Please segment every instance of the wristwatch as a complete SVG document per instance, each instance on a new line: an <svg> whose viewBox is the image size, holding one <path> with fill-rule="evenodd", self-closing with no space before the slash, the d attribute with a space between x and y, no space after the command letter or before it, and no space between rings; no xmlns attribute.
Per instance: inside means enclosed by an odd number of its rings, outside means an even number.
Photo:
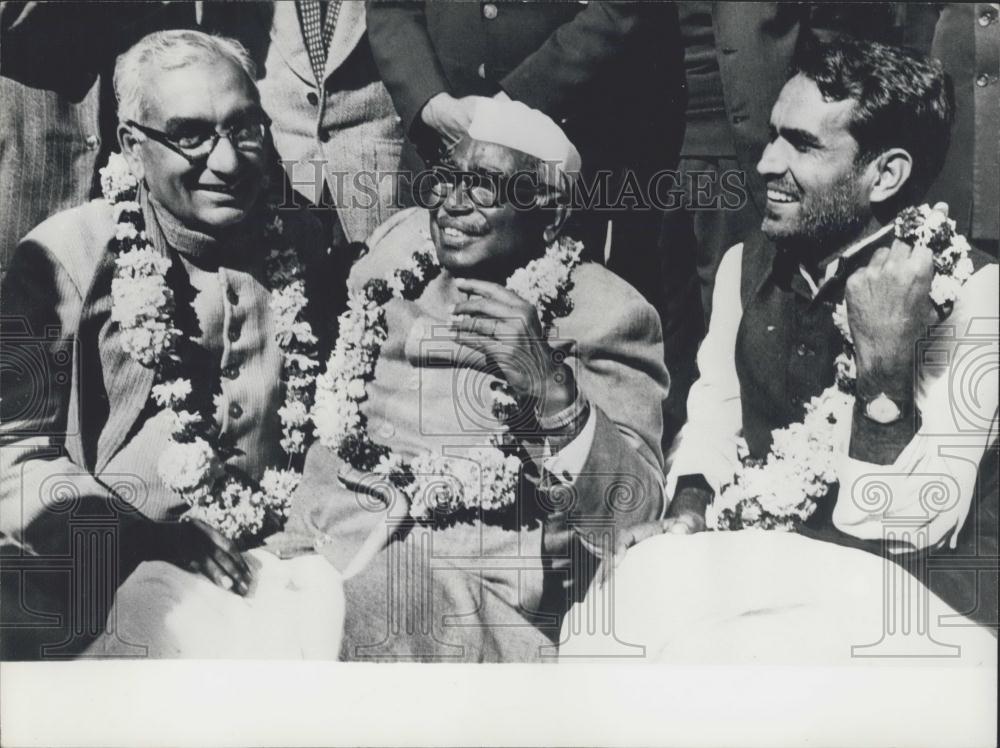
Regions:
<svg viewBox="0 0 1000 748"><path fill-rule="evenodd" d="M904 419L910 409L908 403L901 403L894 400L885 393L881 392L872 399L861 398L863 407L862 412L866 418L881 425L888 425L896 423Z"/></svg>

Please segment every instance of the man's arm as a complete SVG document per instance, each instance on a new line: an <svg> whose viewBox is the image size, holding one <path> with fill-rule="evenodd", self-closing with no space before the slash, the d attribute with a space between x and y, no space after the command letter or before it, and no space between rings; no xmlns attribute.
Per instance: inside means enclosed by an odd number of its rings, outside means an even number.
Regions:
<svg viewBox="0 0 1000 748"><path fill-rule="evenodd" d="M563 114L588 93L591 82L606 71L608 64L623 54L644 22L651 22L659 15L655 4L628 2L605 2L593 0L571 20L554 31L540 48L531 54L501 81L501 87L510 97L554 116Z"/></svg>
<svg viewBox="0 0 1000 748"><path fill-rule="evenodd" d="M134 511L116 493L67 455L65 445L72 386L77 380L72 371L84 290L91 280L83 249L78 246L71 273L40 237L64 236L75 228L63 212L45 224L20 243L0 290L0 455L0 536L14 540L26 553L69 555L69 524L72 517L91 516L114 517L117 526L118 576L120 582L143 560L161 559L204 574L217 584L243 594L249 589L250 570L233 543L201 522L155 522Z"/></svg>
<svg viewBox="0 0 1000 748"><path fill-rule="evenodd" d="M82 289L88 280L78 267L71 272L39 242L29 237L20 244L4 280L0 300L0 387L4 397L0 401L0 533L20 544L26 551L44 554L68 554L68 521L71 515L118 516L120 539L144 520L136 513L120 512L121 503L110 489L67 455L65 445L77 332L82 304Z"/></svg>
<svg viewBox="0 0 1000 748"><path fill-rule="evenodd" d="M981 269L967 281L949 317L929 331L925 324L923 334L887 331L908 315L897 310L919 308L925 301L899 301L905 296L886 275L904 271L882 263L852 284L854 301L857 326L851 325L858 351L858 405L854 412L849 450L838 469L840 489L832 520L839 529L862 539L882 538L887 517L913 517L923 532L911 532L911 542L932 547L950 536L954 544L970 510L976 484L977 468L985 449L997 436L998 370L987 363L996 360L999 333L996 306L1000 285L995 263ZM891 424L880 424L863 413L861 400L883 393L901 403L905 417ZM904 346L871 339L872 329L900 336L908 333ZM888 504L872 506L870 492L888 488ZM894 298L899 306L895 312L878 311L874 301ZM877 328L865 329L867 323L861 309L870 306L872 319L885 319ZM923 283L912 282L917 292L926 293ZM873 357L872 345L880 346L881 356ZM917 270L916 277L922 278L925 270Z"/></svg>
<svg viewBox="0 0 1000 748"><path fill-rule="evenodd" d="M666 532L684 534L705 530L706 509L722 486L731 479L738 465L738 449L741 441L742 411L739 382L735 367L735 343L742 315L741 286L743 244L737 244L727 252L720 263L713 292L713 308L708 332L699 349L697 361L700 375L690 389L687 406L688 420L675 440L667 460L670 467L666 482L666 497L668 502L664 516L656 520L633 526L619 536L615 550L616 558L621 559L627 549L647 538ZM610 574L607 564L602 573Z"/></svg>
<svg viewBox="0 0 1000 748"><path fill-rule="evenodd" d="M735 346L742 314L742 306L740 293L743 247L739 243L725 254L720 264L713 293L712 313L708 332L699 349L697 358L699 377L692 386L688 399L688 420L675 440L668 458L670 466L667 482L668 496L674 497L671 512L706 505L706 493L713 496L731 479L738 466L738 450L742 428L742 412L739 381L735 366ZM685 500L681 496L683 489L697 490L698 495Z"/></svg>
<svg viewBox="0 0 1000 748"><path fill-rule="evenodd" d="M546 483L556 492L562 485L576 497L570 520L581 519L580 532L585 535L595 529L591 522L605 520L619 530L663 515L663 461L659 443L662 426L662 404L669 389L669 376L663 363L662 341L658 316L653 308L638 297L618 300L612 314L594 298L581 297L577 305L590 304L574 312L575 320L566 322L577 341L565 363L575 376L577 390L590 407L588 417L574 440L547 465L552 480Z"/></svg>
<svg viewBox="0 0 1000 748"><path fill-rule="evenodd" d="M891 464L915 434L918 426L914 408L916 380L916 343L926 337L934 312L929 296L934 271L932 253L927 249L912 249L906 244L898 240L892 247L877 250L868 265L852 274L848 280L845 295L850 326L855 347L857 368L855 417L852 423L850 456L858 460L880 464ZM882 422L867 415L867 404L876 400L884 402L891 408L894 403L900 416L893 422Z"/></svg>
<svg viewBox="0 0 1000 748"><path fill-rule="evenodd" d="M512 291L493 283L465 278L455 279L456 288L469 296L454 306L451 323L460 344L480 353L501 371L517 404L532 409L542 433L524 437L530 442L540 441L542 450L561 450L554 461L540 460L556 471L554 484L573 487L579 499L573 513L595 518L620 514L613 495L618 483L629 497L628 521L643 521L662 512L662 457L659 444L662 431L662 405L670 383L663 361L662 339L657 313L637 292L603 270L597 279L590 274L597 268L583 266L574 280L592 293L579 296L572 318L556 328L555 341L542 329L535 308ZM574 340L558 341L559 330L572 330ZM614 299L614 308L596 301L594 297ZM600 283L619 286L616 290L597 291Z"/></svg>
<svg viewBox="0 0 1000 748"><path fill-rule="evenodd" d="M404 131L412 136L414 127L420 124L420 113L429 100L441 93L448 93L448 84L427 31L423 2L408 1L368 0L366 4L367 31L373 55L383 81L403 122Z"/></svg>
<svg viewBox="0 0 1000 748"><path fill-rule="evenodd" d="M0 411L0 532L31 548L52 552L67 540L59 529L64 513L47 511L53 500L45 495L56 490L54 482L58 477L60 493L75 497L103 496L107 493L88 472L77 466L66 456L64 446L72 376L73 350L82 301L80 288L60 262L40 245L28 240L21 243L4 279L0 304L0 388L3 394Z"/></svg>

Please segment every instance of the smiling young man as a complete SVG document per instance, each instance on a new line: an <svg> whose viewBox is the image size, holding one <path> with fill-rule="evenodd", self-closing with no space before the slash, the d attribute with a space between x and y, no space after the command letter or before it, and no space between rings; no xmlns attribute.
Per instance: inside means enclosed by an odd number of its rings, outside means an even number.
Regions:
<svg viewBox="0 0 1000 748"><path fill-rule="evenodd" d="M31 610L62 615L64 626L104 620L113 590L140 561L158 559L200 573L219 586L244 594L251 580L247 565L234 544L202 521L177 522L189 504L164 481L157 464L172 431L172 412L150 395L158 381L153 367L128 354L123 326L129 310L118 307L134 280L116 278L116 209L103 199L54 215L25 237L6 276L2 294L3 314L2 537L21 557L40 556L33 569L64 555L72 566L39 574L26 571L20 576L24 606L16 599L20 586L4 584L5 612L32 620ZM164 311L181 333L175 350L182 375L190 379L195 407L214 419L218 439L232 450L220 457L226 470L258 481L266 468L287 465L277 411L284 403L282 361L271 304L272 282L264 264L274 240L265 234L267 174L274 158L249 56L238 42L193 31L151 33L118 59L115 72L121 150L139 186L137 201L152 252L170 260L164 279L174 298ZM322 348L328 347L334 311L325 308L326 288L338 281L328 275L319 225L301 211L283 212L284 237L305 267L307 301L304 312ZM65 627L5 630L5 656L41 658L46 641L64 654L78 651L87 637L67 638ZM102 515L115 544L87 557L69 557L75 521ZM67 571L98 585L75 590L71 606ZM48 594L41 604L31 596L44 589ZM65 491L74 501L58 503ZM18 645L16 633L30 635Z"/></svg>
<svg viewBox="0 0 1000 748"><path fill-rule="evenodd" d="M726 253L717 278L710 330L698 354L700 377L689 397L689 419L674 445L668 482L668 531L685 533L704 529L704 506L734 477L742 445L759 461L769 455L773 431L803 420L805 405L834 382L835 357L843 351L843 339L833 320L834 305L845 299L857 366L855 409L845 443L836 445L838 482L805 525L804 534L884 552L883 534L909 522L909 550L988 554L996 550L996 483L977 490L977 467L983 459L982 477L996 473L995 457L988 448L996 436L997 368L982 368L980 379L967 379L968 351L996 351L998 270L983 253L971 251L974 270L942 325L931 303L932 253L893 239L892 221L901 208L917 204L942 165L953 115L949 85L939 66L909 51L875 43L842 40L806 48L771 113L771 138L757 166L767 185L767 206L760 231ZM923 579L947 601L983 621L996 621L996 584L981 585L975 571L952 570ZM866 502L873 480L890 493L889 505ZM946 484L947 500L930 502L927 491ZM650 525L624 541L624 546L661 530ZM960 381L973 389L964 395L958 391Z"/></svg>

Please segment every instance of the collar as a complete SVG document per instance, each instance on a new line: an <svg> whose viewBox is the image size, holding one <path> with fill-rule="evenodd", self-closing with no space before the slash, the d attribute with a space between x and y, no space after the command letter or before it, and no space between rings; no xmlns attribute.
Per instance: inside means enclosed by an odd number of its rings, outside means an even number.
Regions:
<svg viewBox="0 0 1000 748"><path fill-rule="evenodd" d="M856 270L864 259L878 247L882 244L881 240L893 229L893 223L885 225L875 232L861 239L842 251L838 252L827 258L819 265L823 276L818 285L804 267L800 265L799 270L815 297L827 285L833 280ZM844 273L838 272L844 267Z"/></svg>
<svg viewBox="0 0 1000 748"><path fill-rule="evenodd" d="M825 298L843 285L842 281L869 260L874 251L885 244L887 238L891 240L893 225L890 223L826 258L820 265L822 275L819 283L798 263L794 259L776 251L770 272L764 275L760 286L769 281L785 288L789 288L810 301Z"/></svg>

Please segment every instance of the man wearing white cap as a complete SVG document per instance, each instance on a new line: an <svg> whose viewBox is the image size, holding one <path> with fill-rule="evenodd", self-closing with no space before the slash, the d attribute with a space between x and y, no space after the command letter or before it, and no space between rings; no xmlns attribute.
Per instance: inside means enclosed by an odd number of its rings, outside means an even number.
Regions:
<svg viewBox="0 0 1000 748"><path fill-rule="evenodd" d="M370 238L370 252L357 263L349 280L352 306L340 323L341 337L320 381L313 417L319 439L311 449L285 532L269 539L268 547L285 557L319 552L343 575L345 615L340 658L353 660L530 661L550 656L562 614L590 581L596 562L620 528L659 517L662 512L661 404L668 387L657 312L634 289L605 268L579 259L579 245L559 234L568 214L563 197L580 164L577 151L551 118L522 104L482 99L466 136L451 150L450 161L426 176L427 207L399 212ZM133 642L143 633L131 629L123 633Z"/></svg>
<svg viewBox="0 0 1000 748"><path fill-rule="evenodd" d="M631 286L598 264L577 261L575 243L560 233L569 212L563 199L581 164L577 150L550 117L521 103L479 99L468 133L426 180L427 209L414 208L394 216L369 239L370 251L355 267L348 282L352 291L377 295L378 278L406 290L384 304L387 334L360 410L367 422L344 439L332 439L322 393L315 418L321 442L312 448L284 541L313 542L345 574L346 615L342 659L525 661L551 655L556 623L576 592L585 589L593 572L593 560L618 527L661 515L661 404L668 387L657 313ZM401 273L422 249L441 263L411 285ZM409 462L409 474L385 468L397 460ZM505 483L497 459L513 472ZM337 378L337 354L326 374Z"/></svg>

